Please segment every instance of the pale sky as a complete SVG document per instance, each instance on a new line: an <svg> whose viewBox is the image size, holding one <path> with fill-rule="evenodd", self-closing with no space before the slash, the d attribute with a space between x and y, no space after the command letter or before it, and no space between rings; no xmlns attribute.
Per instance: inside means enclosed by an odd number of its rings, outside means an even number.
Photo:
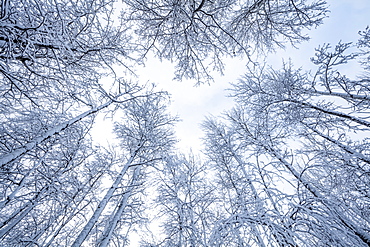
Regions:
<svg viewBox="0 0 370 247"><path fill-rule="evenodd" d="M200 125L206 116L213 115L217 116L226 110L230 109L233 105L232 99L226 97L230 82L234 82L244 74L247 61L239 58L225 60L226 67L223 76L216 74L214 83L194 87L195 81L183 81L181 82L173 80L174 76L173 66L170 62L166 61L161 62L157 59L152 59L148 59L144 68L137 68L138 81L143 84L148 82L157 84L158 88L169 92L172 96L172 104L168 107L173 114L179 116L181 120L176 127L176 133L179 140L178 147L182 152L187 152L191 149L196 153L201 150L202 144L201 138L203 135ZM347 42L356 42L358 38L358 31L363 30L370 24L370 0L328 0L330 13L328 18L325 19L323 24L316 29L310 30L306 32L311 37L310 41L299 44L297 49L287 45L286 50L277 50L276 53L268 55L267 63L277 69L281 68L282 61L291 58L294 66L307 70L314 68L313 64L309 60L314 54L314 49L320 45L327 43L334 45L340 41ZM114 139L114 135L107 133L111 130L109 121L98 121L93 132L94 139L103 144L107 142L111 143ZM358 68L358 63L351 66L346 65L344 72L348 75L355 75Z"/></svg>
<svg viewBox="0 0 370 247"><path fill-rule="evenodd" d="M157 84L159 89L167 90L172 96L172 104L170 107L171 112L178 115L183 121L177 124L176 133L179 140L178 148L185 153L192 149L195 154L199 154L202 146L202 142L200 138L203 136L200 126L205 117L211 114L216 116L233 106L233 101L225 96L228 94L225 89L229 88L229 82L234 82L244 74L246 62L239 59L229 59L225 61L226 67L224 76L217 76L214 83L210 85L202 85L198 87L194 87L195 81L186 81L180 82L171 80L174 76L173 66L168 62L162 63L155 59L147 60L146 68L140 69L139 78L142 82L153 82ZM281 67L282 61L291 58L293 63L297 68L302 67L303 70L308 70L314 68L310 61L310 57L314 56L314 49L324 43L331 43L334 47L339 41L348 42L356 42L359 37L357 31L364 30L370 23L370 0L328 0L330 7L329 17L325 19L323 24L316 29L307 32L312 39L299 45L297 50L288 46L286 50L279 50L274 54L270 54L267 60L268 64L277 69ZM358 68L357 64L350 66L346 66L345 72L349 74L355 75ZM139 246L135 234L133 234L130 247Z"/></svg>
<svg viewBox="0 0 370 247"><path fill-rule="evenodd" d="M178 123L176 129L177 136L180 142L178 146L181 150L186 152L191 148L196 154L201 147L201 138L203 134L199 126L208 114L218 115L225 110L230 109L233 104L232 100L226 97L227 93L225 89L229 87L229 82L235 82L245 71L246 60L237 59L229 59L225 62L226 66L224 76L217 76L214 83L210 85L202 85L198 87L194 87L194 81L173 81L174 74L172 65L168 62L162 63L155 59L148 60L145 68L141 70L139 80L153 82L157 84L159 89L163 89L169 92L172 96L172 103L170 110L179 116L182 122ZM276 69L280 68L283 60L287 61L290 57L296 67L302 67L304 71L314 67L310 62L310 58L314 53L314 48L325 43L330 43L334 45L341 40L344 42L356 41L358 38L358 31L364 30L367 25L370 25L370 0L329 0L330 9L329 18L325 19L323 24L316 29L308 31L311 40L298 45L298 49L292 48L288 45L285 51L281 50L269 55L268 63Z"/></svg>

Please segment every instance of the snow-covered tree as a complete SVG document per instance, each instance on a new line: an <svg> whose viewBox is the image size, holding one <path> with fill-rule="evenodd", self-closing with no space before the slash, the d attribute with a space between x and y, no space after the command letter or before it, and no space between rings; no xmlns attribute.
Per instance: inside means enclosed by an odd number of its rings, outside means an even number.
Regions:
<svg viewBox="0 0 370 247"><path fill-rule="evenodd" d="M258 66L253 55L271 51L289 44L294 46L308 39L304 30L316 27L326 17L327 7L324 0L213 0L122 0L18 0L2 0L0 7L0 246L128 246L131 232L142 226L149 211L146 198L151 189L157 197L154 204L164 231L150 245L163 246L370 246L370 161L368 132L370 127L369 112L370 29L361 32L358 44L340 43L333 48L326 44L318 48L312 61L318 67L314 73L296 69L289 62L280 70ZM211 80L214 71L223 72L225 57L241 56L254 66L239 82L233 84L232 95L238 105L219 119L210 117L203 123L206 161L202 162L193 156L175 155L173 126L177 119L167 113L168 98L166 92L159 92L141 82L132 83L135 67L152 55L175 63L177 79L194 79L198 84ZM108 114L117 121L113 130L118 144L109 148L94 145L91 134L97 114ZM364 70L354 79L340 73L340 67L359 60Z"/></svg>
<svg viewBox="0 0 370 247"><path fill-rule="evenodd" d="M259 153L250 148L252 144L245 140L233 126L229 126L210 117L203 125L205 133L205 152L217 174L216 178L220 204L222 208L222 213L214 227L209 240L211 246L241 246L245 245L256 246L295 246L296 236L292 229L290 219L285 216L289 210L289 201L295 197L281 190L275 186L276 181L281 180L282 176L276 171L271 171L267 165L263 165L263 159L258 158Z"/></svg>
<svg viewBox="0 0 370 247"><path fill-rule="evenodd" d="M159 212L155 219L161 222L161 228L163 232L163 236L157 237L157 246L208 246L208 240L212 226L215 221L217 208L215 206L216 198L214 193L214 189L208 177L212 174L207 174L208 169L208 165L200 162L192 153L188 156L182 155L172 155L167 157L159 168L157 174L154 179L158 180L157 197L154 204Z"/></svg>
<svg viewBox="0 0 370 247"><path fill-rule="evenodd" d="M145 181L145 168L153 166L158 162L164 158L171 149L175 142L172 127L176 120L176 118L170 116L166 111L165 95L161 94L154 94L148 97L139 98L129 101L123 108L123 115L121 121L116 123L115 132L120 142L121 162L118 166L118 172L113 178L112 184L106 191L82 230L71 246L81 246L86 239L92 243L101 246L106 246L111 242L117 241L117 244L124 245L127 239L120 240L120 234L116 234L116 239L114 233L119 233L124 227L132 228L134 223L139 219L128 219L128 209L136 206L130 204L134 198L136 193L142 189L142 185ZM104 230L97 236L91 233L104 212L111 211L103 224ZM129 217L140 217L136 215ZM113 211L108 209L113 207Z"/></svg>
<svg viewBox="0 0 370 247"><path fill-rule="evenodd" d="M326 15L327 9L324 1L285 0L281 1L261 0L242 0L238 1L232 0L213 1L207 0L156 0L152 1L138 0L122 0L129 8L125 18L134 25L134 29L146 56L148 50L153 50L156 56L176 62L177 75L177 79L188 78L194 78L200 83L211 79L212 70L222 71L224 66L223 61L224 56L250 56L254 50L272 50L287 43L296 44L309 38L301 31L318 26Z"/></svg>
<svg viewBox="0 0 370 247"><path fill-rule="evenodd" d="M303 72L299 69L294 69L290 63L284 65L283 69L278 71L264 67L256 72L246 74L243 79L233 85L232 94L239 106L225 116L230 129L236 133L237 139L254 151L253 155L266 156L260 159L273 164L270 169L290 174L292 182L297 184L294 211L289 218L294 219L292 227L301 237L302 244L310 245L359 246L369 246L369 233L368 208L369 204L368 195L369 190L368 141L366 134L370 126L367 120L368 108L368 55L369 29L363 32L359 44L359 50L348 54L347 49L352 45L340 43L331 50L328 45L318 48L316 55L312 60L318 67L316 73ZM365 70L357 79L351 79L340 73L337 67L358 58Z"/></svg>

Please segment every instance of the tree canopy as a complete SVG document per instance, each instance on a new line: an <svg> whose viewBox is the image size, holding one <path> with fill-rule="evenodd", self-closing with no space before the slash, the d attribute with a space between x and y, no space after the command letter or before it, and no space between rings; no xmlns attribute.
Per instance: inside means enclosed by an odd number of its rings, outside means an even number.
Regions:
<svg viewBox="0 0 370 247"><path fill-rule="evenodd" d="M141 247L258 246L262 247L311 246L370 246L370 165L369 136L370 28L359 31L360 39L352 43L324 44L316 49L316 54L311 60L317 70L307 71L287 61L280 70L261 64L256 55L262 56L287 46L297 46L309 38L306 31L321 25L329 10L325 0L149 0L22 0L16 1L2 0L0 7L0 246L130 246L133 234L139 237ZM176 148L176 122L180 120L169 113L170 95L152 84L138 81L135 72L151 56L171 61L175 66L176 80L192 79L197 85L211 82L215 73L223 73L225 57L241 57L247 65L245 75L231 84L230 95L235 101L235 107L219 116L210 116L202 123L204 148L188 153ZM103 116L114 137L109 145L99 145L92 134L98 118ZM363 71L354 79L341 72L341 68L354 60L360 63Z"/></svg>

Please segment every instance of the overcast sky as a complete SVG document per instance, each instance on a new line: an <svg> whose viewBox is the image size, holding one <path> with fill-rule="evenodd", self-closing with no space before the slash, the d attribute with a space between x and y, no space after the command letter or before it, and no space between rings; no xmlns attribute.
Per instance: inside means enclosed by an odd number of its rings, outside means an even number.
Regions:
<svg viewBox="0 0 370 247"><path fill-rule="evenodd" d="M226 68L224 76L216 76L214 84L194 87L194 81L184 81L180 82L172 80L174 76L173 66L168 62L161 63L157 60L153 59L148 61L145 68L141 70L139 79L143 82L149 81L158 84L159 89L163 89L169 92L172 96L172 104L170 107L171 112L178 115L182 120L176 127L176 132L179 139L179 146L180 150L186 152L192 149L195 154L199 154L202 144L201 138L203 134L199 126L208 114L218 115L233 106L232 100L226 97L229 83L234 81L244 74L246 62L239 59L226 60ZM279 50L274 54L270 54L268 58L268 63L276 69L280 68L283 60L292 59L294 66L307 70L315 67L311 64L310 59L314 54L314 49L319 45L326 43L330 43L334 45L340 41L347 42L356 42L358 38L358 31L363 30L370 24L370 0L329 0L330 10L329 17L325 19L323 24L316 29L308 32L311 41L300 44L297 49L288 47L285 51ZM359 66L346 66L346 73L354 75ZM131 247L138 246L137 236L133 235L131 239Z"/></svg>
<svg viewBox="0 0 370 247"><path fill-rule="evenodd" d="M157 59L152 59L147 62L145 69L140 70L140 80L153 82L159 85L159 88L168 91L172 96L172 104L169 109L181 118L182 122L178 123L176 130L178 138L180 139L179 146L181 150L186 152L191 148L196 153L201 147L201 142L202 132L200 128L200 124L208 114L218 115L223 111L231 108L233 104L231 99L226 97L227 93L225 89L229 87L229 83L238 79L245 71L245 66L246 62L239 59L227 60L224 76L216 76L214 84L194 87L194 81L184 81L180 82L172 80L174 76L172 65L168 62L160 63ZM356 41L358 37L358 31L364 30L367 25L370 25L370 0L329 0L330 9L329 18L325 19L323 24L314 30L308 31L311 41L300 44L297 49L289 47L284 51L280 50L274 54L270 54L267 62L276 68L280 68L282 61L291 58L295 66L307 70L311 68L310 58L314 53L314 48L324 43L330 43L334 45L341 40L344 42Z"/></svg>
<svg viewBox="0 0 370 247"><path fill-rule="evenodd" d="M226 68L224 72L224 76L219 76L216 72L215 81L209 85L202 85L194 88L195 81L173 81L174 75L173 65L167 61L161 62L156 59L149 59L146 64L145 68L137 68L138 79L141 83L150 82L157 84L159 89L167 90L172 96L172 103L169 107L172 113L179 116L181 120L176 127L176 133L179 140L178 146L181 151L188 152L191 148L196 154L201 149L202 143L201 138L203 134L200 128L200 125L206 116L213 115L217 116L233 106L232 99L228 98L226 89L229 88L229 83L234 82L245 73L246 60L235 58L235 59L225 59ZM282 61L291 58L294 66L307 70L314 68L310 61L310 57L314 56L314 49L324 43L331 43L333 46L340 41L347 42L356 42L358 38L358 31L363 30L370 24L370 0L328 0L330 12L329 17L325 19L323 24L316 29L307 32L311 38L311 40L298 45L298 49L287 46L286 50L279 50L275 53L268 56L267 63L277 69L281 68ZM106 127L111 123L108 121L98 121L95 128L94 135L97 141L103 144L107 142L112 142L114 136L107 132L112 128ZM346 65L344 71L347 75L356 74L357 64L350 66Z"/></svg>

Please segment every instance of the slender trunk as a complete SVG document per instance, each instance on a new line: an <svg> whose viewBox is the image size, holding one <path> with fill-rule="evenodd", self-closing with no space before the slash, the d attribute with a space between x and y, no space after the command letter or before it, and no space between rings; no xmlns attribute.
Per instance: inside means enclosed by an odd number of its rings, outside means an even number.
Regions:
<svg viewBox="0 0 370 247"><path fill-rule="evenodd" d="M305 126L321 137L327 140L332 143L341 148L348 153L351 154L358 159L368 164L370 164L370 158L369 158L353 149L328 136L305 124L304 124ZM360 167L358 167L361 169L364 169ZM368 171L363 171L366 172Z"/></svg>
<svg viewBox="0 0 370 247"><path fill-rule="evenodd" d="M293 238L293 236L294 236L298 237L292 232L291 227L287 226L277 207L275 199L273 197L270 192L265 180L264 175L263 177L262 172L260 169L259 164L258 166L259 174L261 178L264 189L264 191L266 194L273 207L276 214L279 218L281 226L281 230L276 233L274 232L274 228L270 228L275 239L278 241L279 245L283 246L283 247L287 245L290 246L298 246ZM283 242L281 244L281 238Z"/></svg>
<svg viewBox="0 0 370 247"><path fill-rule="evenodd" d="M305 92L312 94L316 94L328 96L334 96L342 98L348 100L353 100L370 101L370 97L366 95L362 95L346 93L333 92L329 92L314 90L305 90Z"/></svg>
<svg viewBox="0 0 370 247"><path fill-rule="evenodd" d="M332 203L330 201L308 182L303 178L301 177L299 172L295 170L293 166L283 158L272 148L262 144L268 153L280 161L293 175L301 184L317 198L332 212L336 215L339 220L350 230L365 243L370 247L370 235L359 227L354 224L348 217L346 217L341 209Z"/></svg>
<svg viewBox="0 0 370 247"><path fill-rule="evenodd" d="M52 244L55 239L59 234L63 227L67 225L74 217L82 212L91 202L91 200L88 202L79 209L78 208L82 203L84 201L80 201L74 208L72 212L65 220L61 219L63 220L57 228L53 233L51 237L44 240L44 244L46 241L48 242L44 245L41 246L48 247Z"/></svg>
<svg viewBox="0 0 370 247"><path fill-rule="evenodd" d="M104 197L100 202L97 208L94 212L90 219L87 223L84 228L76 239L72 245L72 247L77 247L81 246L98 220L101 214L112 197L114 193L119 186L124 176L128 169L132 164L136 155L136 151L130 158L126 164L122 169L120 173L116 178L116 179L113 184L106 193Z"/></svg>
<svg viewBox="0 0 370 247"><path fill-rule="evenodd" d="M83 196L82 194L82 199L77 202L78 203L73 203L77 197L78 196L79 196L81 191L80 189L75 192L71 199L71 202L60 209L58 214L59 216L54 219L59 221L56 224L56 228L57 229L52 232L50 232L48 237L44 240L44 244L48 239L48 243L45 245L43 244L41 245L46 247L50 245L58 235L63 227L69 222L79 213L89 205L89 202L82 206L82 208L78 209L80 205L85 201L81 200L84 199L87 194L93 190L94 186L104 173L99 173L96 177L92 176L88 181L87 180L81 188L88 188L88 190L84 192ZM33 237L33 242L36 242L42 235L38 234L40 235ZM59 217L62 214L62 218ZM90 185L88 184L92 181Z"/></svg>
<svg viewBox="0 0 370 247"><path fill-rule="evenodd" d="M258 205L264 212L268 212L267 211L254 186L245 169L245 165L243 161L241 159L234 151L230 149L232 153L234 158L240 166L242 169L244 175L247 180L248 185L251 189L254 196L257 201L259 202ZM294 242L292 238L288 238L290 239L288 242L288 239L285 233L286 229L283 230L285 231L279 231L278 229L272 228L272 224L266 224L270 230L275 239L279 245L283 244L284 247L286 245L284 244L289 242L290 247L291 246L295 246ZM261 246L265 246L258 230L253 226L253 228L257 233L257 237L259 242ZM284 240L284 243L281 243L281 238L285 239ZM271 197L270 199L272 204L274 204ZM276 235L279 234L280 236Z"/></svg>
<svg viewBox="0 0 370 247"><path fill-rule="evenodd" d="M34 172L39 165L40 165L43 160L43 158L41 158L32 168L32 169L25 174L21 180L18 184L19 184L15 190L10 194L2 201L0 203L0 210L4 208L16 195L19 191L19 190L23 188L26 180L29 176L30 174Z"/></svg>
<svg viewBox="0 0 370 247"><path fill-rule="evenodd" d="M47 189L48 188L47 186L42 189L42 190L38 192L36 196L25 205L25 207L22 207L16 214L16 215L19 214L14 220L14 218L8 219L10 220L5 223L5 227L3 227L0 231L0 239L4 237L9 231L13 229L13 227L19 223L38 203L38 201Z"/></svg>
<svg viewBox="0 0 370 247"><path fill-rule="evenodd" d="M262 201L261 201L255 188L245 169L244 164L244 163L238 155L230 148L230 150L232 153L234 158L237 162L241 168L243 172L245 178L247 179L247 183L249 187L252 191L253 196L256 201L258 201L258 206L264 210L265 211ZM265 245L261 236L261 234L257 227L253 224L251 226L252 230L257 234L255 234L256 236L258 245L262 247L265 247Z"/></svg>
<svg viewBox="0 0 370 247"><path fill-rule="evenodd" d="M254 200L258 202L258 206L261 208L265 208L264 207L252 182L244 167L244 163L241 159L238 154L235 153L233 149L230 145L229 141L225 138L223 134L219 133L219 135L222 139L225 142L227 151L230 152L237 163L242 170L244 177L247 181L247 186L251 189ZM254 232L255 232L255 236L257 240L257 244L262 247L265 247L261 234L257 227L253 224L249 225ZM237 186L234 186L235 191L236 190L237 194L241 194ZM244 206L243 210L248 211ZM246 213L249 214L249 213L250 212Z"/></svg>
<svg viewBox="0 0 370 247"><path fill-rule="evenodd" d="M367 244L370 247L370 234L365 231L356 225L352 220L345 216L344 212L338 207L327 199L325 195L323 195L309 182L302 178L299 172L293 167L291 163L287 162L277 151L264 142L259 140L251 134L247 126L243 123L238 121L238 120L231 117L232 121L237 123L245 133L246 137L252 139L255 145L259 146L263 148L273 157L280 161L297 180L310 192L317 198L332 212L333 212L340 221L346 227L358 237L362 242Z"/></svg>
<svg viewBox="0 0 370 247"><path fill-rule="evenodd" d="M87 111L70 120L58 125L44 133L42 136L35 138L31 141L26 144L22 147L17 149L10 153L3 156L0 160L0 166L3 166L15 160L21 156L27 153L41 143L64 130L70 126L80 121L86 117L93 114L98 112L113 103L113 101L110 101L106 103L94 108Z"/></svg>
<svg viewBox="0 0 370 247"><path fill-rule="evenodd" d="M329 115L340 117L344 119L349 120L351 121L370 128L370 122L367 121L360 118L355 117L341 112L335 111L330 110L319 107L312 104L295 100L287 99L283 101L291 102L305 107L307 107L316 110Z"/></svg>
<svg viewBox="0 0 370 247"><path fill-rule="evenodd" d="M142 96L130 96L130 98L121 101L117 101L116 99L128 93L122 93L115 97L111 99L107 102L99 106L93 108L63 123L58 125L44 133L42 136L35 138L26 144L22 147L15 150L10 153L3 156L0 160L0 165L1 167L15 160L21 156L27 153L41 143L64 130L70 126L80 121L88 116L92 115L111 105L113 103L123 103Z"/></svg>
<svg viewBox="0 0 370 247"><path fill-rule="evenodd" d="M137 180L140 173L141 167L140 165L139 167L135 169L128 191L123 195L120 203L116 211L106 227L102 235L101 243L100 243L99 247L107 247L112 237L114 229L115 229L117 225L119 220L120 220L125 208L126 208L129 197L131 196L134 189L135 184Z"/></svg>

